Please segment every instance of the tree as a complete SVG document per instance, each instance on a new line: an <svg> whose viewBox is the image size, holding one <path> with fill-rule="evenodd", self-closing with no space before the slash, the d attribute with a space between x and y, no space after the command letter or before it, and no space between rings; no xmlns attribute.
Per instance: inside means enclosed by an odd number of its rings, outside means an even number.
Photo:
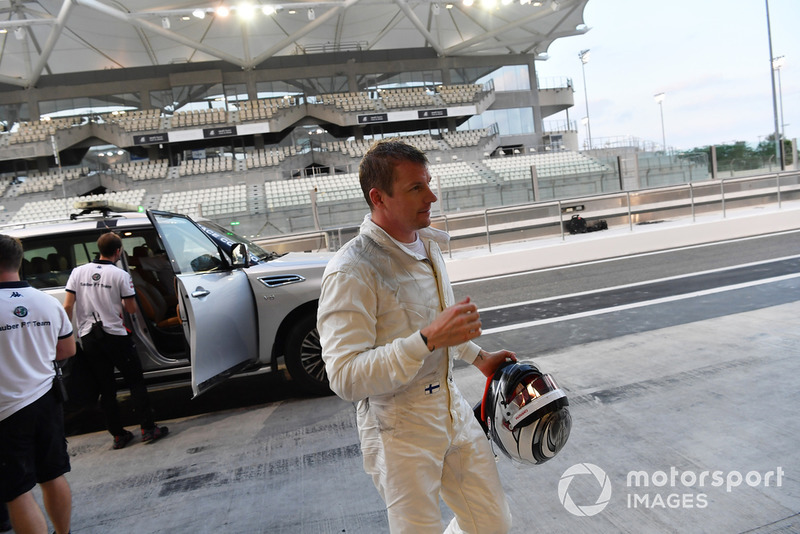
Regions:
<svg viewBox="0 0 800 534"><path fill-rule="evenodd" d="M759 142L756 146L752 147L743 141L736 141L730 144L716 145L717 166L719 170L729 170L733 171L757 169L775 164L775 152L774 133ZM711 165L711 146L704 146L687 151L683 154L705 154ZM784 160L786 165L791 165L791 142L784 140Z"/></svg>

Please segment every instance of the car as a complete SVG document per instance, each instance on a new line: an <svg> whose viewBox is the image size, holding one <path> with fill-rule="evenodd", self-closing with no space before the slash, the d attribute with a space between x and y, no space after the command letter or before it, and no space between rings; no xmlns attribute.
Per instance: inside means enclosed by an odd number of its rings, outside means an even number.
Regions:
<svg viewBox="0 0 800 534"><path fill-rule="evenodd" d="M0 232L20 238L25 252L20 276L33 286L64 300L66 282L72 269L97 257L96 239L104 232L115 231L121 236L125 253L118 265L130 272L136 291L138 312L126 317L148 384L179 381L190 376L195 397L232 375L267 367L276 372L282 359L291 378L304 394L330 394L315 321L323 272L331 253L270 253L237 234L210 221L196 221L185 215L155 210L139 213L95 202L70 220L53 224L1 229Z"/></svg>

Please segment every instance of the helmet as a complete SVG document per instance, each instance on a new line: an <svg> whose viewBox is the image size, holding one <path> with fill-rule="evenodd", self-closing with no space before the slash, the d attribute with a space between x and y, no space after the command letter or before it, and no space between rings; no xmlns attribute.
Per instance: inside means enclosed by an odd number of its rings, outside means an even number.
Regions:
<svg viewBox="0 0 800 534"><path fill-rule="evenodd" d="M553 457L563 448L570 434L571 421L566 394L559 388L551 375L542 373L533 362L507 362L488 379L481 407L481 420L490 439L510 459L529 465L541 464Z"/></svg>

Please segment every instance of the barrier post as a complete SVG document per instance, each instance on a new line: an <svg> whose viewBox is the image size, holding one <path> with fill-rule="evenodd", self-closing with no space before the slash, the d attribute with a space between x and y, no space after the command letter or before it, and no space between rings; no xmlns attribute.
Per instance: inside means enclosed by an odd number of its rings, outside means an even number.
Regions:
<svg viewBox="0 0 800 534"><path fill-rule="evenodd" d="M484 211L484 218L486 233L488 248L490 254L492 250L491 245L491 237L489 228L488 215L488 209Z"/></svg>
<svg viewBox="0 0 800 534"><path fill-rule="evenodd" d="M629 229L632 233L632 215L631 204L630 193L628 190L626 193L626 200L628 213L629 225Z"/></svg>

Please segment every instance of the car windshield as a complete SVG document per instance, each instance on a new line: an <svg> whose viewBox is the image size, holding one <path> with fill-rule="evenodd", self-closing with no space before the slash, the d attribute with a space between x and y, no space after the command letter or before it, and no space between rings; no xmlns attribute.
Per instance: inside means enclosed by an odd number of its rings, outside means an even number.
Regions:
<svg viewBox="0 0 800 534"><path fill-rule="evenodd" d="M211 221L197 221L197 223L216 243L224 249L226 253L230 254L233 246L238 243L242 243L247 246L251 263L256 263L262 261L269 261L278 256L274 253L268 252L249 240Z"/></svg>

